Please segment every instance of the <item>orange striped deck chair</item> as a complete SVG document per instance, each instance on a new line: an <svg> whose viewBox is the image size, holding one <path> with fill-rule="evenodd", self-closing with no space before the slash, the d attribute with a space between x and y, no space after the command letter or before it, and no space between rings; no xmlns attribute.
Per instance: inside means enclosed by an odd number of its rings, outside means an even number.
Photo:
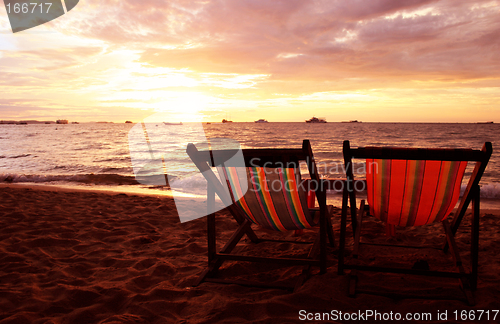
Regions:
<svg viewBox="0 0 500 324"><path fill-rule="evenodd" d="M239 225L233 235L220 251L216 251L216 238L215 213L211 213L207 216L208 266L193 285L197 286L204 281L296 290L307 278L311 266L319 266L321 274L326 271L327 236L331 246L335 245L331 221L333 206L326 206L326 194L317 170L309 141L305 140L301 148L293 149L243 149L244 165L235 165L230 161L231 152L222 150L211 150L209 155L197 150L195 145L189 144L187 150L188 154L207 180L207 195L210 205L214 203L215 192L222 201L230 201L228 210ZM301 243L311 243L311 248L308 255L303 257L274 257L243 254L234 252L235 247L244 235L248 236L251 242L258 243L266 240L258 238L252 226L280 232L293 231L319 227L319 233L314 242L308 242L288 240L278 242ZM225 260L271 263L293 266L302 266L303 270L293 285L287 284L266 284L261 282L221 279L215 275ZM302 181L299 164L302 160L307 164L310 180ZM308 187L313 189L320 208L308 208L308 201L314 195L308 195ZM218 178L212 170L211 167L217 167Z"/></svg>
<svg viewBox="0 0 500 324"><path fill-rule="evenodd" d="M343 148L347 182L343 196L338 271L342 275L345 269L351 269L350 275L349 296L355 296L358 278L357 271L372 271L418 275L458 278L468 303L474 304L473 292L477 285L479 230L479 204L480 190L479 183L492 153L492 145L487 141L481 150L463 149L435 149L372 147L351 148L349 141L344 141ZM386 224L387 235L395 235L395 227L421 226L438 222L442 223L446 239L443 246L445 253L449 250L456 267L456 271L432 271L427 269L428 264L421 269L415 266L411 269L389 267L385 266L363 265L358 258L361 242L362 219L367 212ZM464 266L455 241L455 235L471 201L472 203L471 249L469 270ZM357 209L356 192L349 184L354 182L353 167L353 159L365 159L367 206L363 199ZM351 262L347 263L344 259L346 243L347 214L350 209L354 243ZM468 180L466 188L460 200L460 194L463 179L468 163L474 163L474 168ZM448 217L454 210L459 200L460 202L450 223Z"/></svg>

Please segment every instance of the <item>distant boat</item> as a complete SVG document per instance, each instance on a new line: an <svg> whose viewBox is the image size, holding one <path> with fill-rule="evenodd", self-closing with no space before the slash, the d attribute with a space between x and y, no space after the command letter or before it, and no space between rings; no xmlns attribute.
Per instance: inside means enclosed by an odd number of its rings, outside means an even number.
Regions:
<svg viewBox="0 0 500 324"><path fill-rule="evenodd" d="M256 120L255 123L268 123L268 121L264 119L258 119L260 120Z"/></svg>
<svg viewBox="0 0 500 324"><path fill-rule="evenodd" d="M58 119L56 122L56 124L68 124L68 120L62 119Z"/></svg>
<svg viewBox="0 0 500 324"><path fill-rule="evenodd" d="M325 118L321 118L313 117L311 119L304 121L307 123L327 123L326 119Z"/></svg>
<svg viewBox="0 0 500 324"><path fill-rule="evenodd" d="M125 121L125 123L132 123L132 121L127 121L129 120Z"/></svg>
<svg viewBox="0 0 500 324"><path fill-rule="evenodd" d="M340 123L362 123L362 121L355 120L352 120L348 121L343 121Z"/></svg>
<svg viewBox="0 0 500 324"><path fill-rule="evenodd" d="M71 123L73 124L79 124L79 122L75 122L77 121L73 122Z"/></svg>
<svg viewBox="0 0 500 324"><path fill-rule="evenodd" d="M495 122L491 121L486 121L488 122L477 122L477 124L492 124Z"/></svg>
<svg viewBox="0 0 500 324"><path fill-rule="evenodd" d="M223 119L222 119L222 123L231 123L234 122L229 120Z"/></svg>
<svg viewBox="0 0 500 324"><path fill-rule="evenodd" d="M182 122L176 123L174 123L162 122L166 125L183 125Z"/></svg>

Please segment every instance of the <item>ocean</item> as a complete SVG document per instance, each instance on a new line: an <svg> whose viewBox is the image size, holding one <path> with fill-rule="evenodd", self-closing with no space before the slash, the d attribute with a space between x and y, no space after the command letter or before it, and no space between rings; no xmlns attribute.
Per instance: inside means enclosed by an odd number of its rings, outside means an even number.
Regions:
<svg viewBox="0 0 500 324"><path fill-rule="evenodd" d="M206 189L205 180L183 156L187 142L202 143L208 138L224 138L236 141L244 148L254 148L301 147L302 139L309 139L321 174L326 178L342 178L342 142L350 139L351 147L364 146L383 146L467 148L480 149L486 140L493 143L493 154L481 182L482 207L500 209L500 158L495 145L500 142L500 124L408 123L332 123L320 124L294 123L271 123L213 123L209 124L187 123L182 125L146 124L149 143L143 139L144 134L142 124L88 123L59 125L55 124L0 125L0 183L25 183L50 185L97 190L107 190L155 195L170 195L171 191L160 182L136 179L133 167L143 166L150 159L164 154L164 169L169 176L169 182L186 195L202 200ZM330 192L328 196L329 202L340 207L340 193ZM131 136L135 130L137 137Z"/></svg>

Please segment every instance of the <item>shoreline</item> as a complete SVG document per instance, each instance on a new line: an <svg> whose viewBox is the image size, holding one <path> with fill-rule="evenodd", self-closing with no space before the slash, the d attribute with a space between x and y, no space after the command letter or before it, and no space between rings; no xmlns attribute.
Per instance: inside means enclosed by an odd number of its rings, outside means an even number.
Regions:
<svg viewBox="0 0 500 324"><path fill-rule="evenodd" d="M0 188L8 187L17 188L30 188L34 190L42 190L60 192L90 192L103 193L113 195L121 194L142 196L151 197L168 197L173 199L174 195L170 189L160 190L153 188L143 188L132 186L103 186L95 185L91 186L77 185L48 184L28 183L0 183ZM500 212L500 199L486 198L482 197L481 200L481 206L486 205L486 208L481 208L481 211L496 213L496 212ZM342 195L336 192L327 194L327 203L340 208L342 200ZM205 200L205 196L201 196L193 194L189 194L176 191L176 195L177 195L183 198ZM363 196L365 200L367 195Z"/></svg>
<svg viewBox="0 0 500 324"><path fill-rule="evenodd" d="M134 188L130 186L81 186L77 186L54 184L21 183L0 183L0 188L16 188L20 189L27 188L37 190L60 192L87 192L100 193L112 195L122 194L153 197L169 197L173 198L173 194L169 189L163 191L145 188ZM116 190L112 188L121 188Z"/></svg>

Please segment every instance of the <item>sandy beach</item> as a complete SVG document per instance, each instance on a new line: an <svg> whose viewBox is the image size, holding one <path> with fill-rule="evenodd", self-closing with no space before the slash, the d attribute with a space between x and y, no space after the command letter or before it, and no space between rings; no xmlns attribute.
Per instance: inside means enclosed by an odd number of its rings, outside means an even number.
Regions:
<svg viewBox="0 0 500 324"><path fill-rule="evenodd" d="M378 295L362 293L355 298L347 297L348 276L337 276L337 257L340 220L340 209L336 209L333 223L337 246L329 249L327 273L320 276L315 268L311 278L295 292L208 283L195 287L190 286L206 265L206 218L180 224L172 198L85 191L51 190L5 186L0 188L0 323L235 323L242 322L265 323L304 322L306 314L343 312L352 313L371 311L382 313L429 313L433 315L427 322L440 322L438 314L446 313L448 321L454 321L455 311L470 310L490 310L490 318L500 307L500 239L499 210L482 210L481 221L479 277L475 307L468 307L456 279L441 279L374 274L360 274L359 290L374 292ZM272 266L257 266L244 263L228 263L220 273L235 278L250 272L265 280L292 280L299 270ZM403 230L396 238L389 239L392 243L439 246L444 237L437 223L428 229L434 237L425 236L420 229ZM444 256L441 251L426 249L404 254L403 261L425 259L431 267ZM235 223L224 210L216 220L220 230L219 247L235 230ZM470 222L467 216L457 235L459 246L464 247L468 240ZM278 253L291 249L289 243L262 247L266 253ZM369 219L365 224L368 240L376 240L370 232L382 225ZM400 298L400 294L409 294L427 298ZM250 249L252 244L245 241L240 249ZM304 235L305 240L315 233L310 231ZM270 232L256 231L264 236ZM282 234L292 239L292 233ZM387 248L379 248L382 254Z"/></svg>

